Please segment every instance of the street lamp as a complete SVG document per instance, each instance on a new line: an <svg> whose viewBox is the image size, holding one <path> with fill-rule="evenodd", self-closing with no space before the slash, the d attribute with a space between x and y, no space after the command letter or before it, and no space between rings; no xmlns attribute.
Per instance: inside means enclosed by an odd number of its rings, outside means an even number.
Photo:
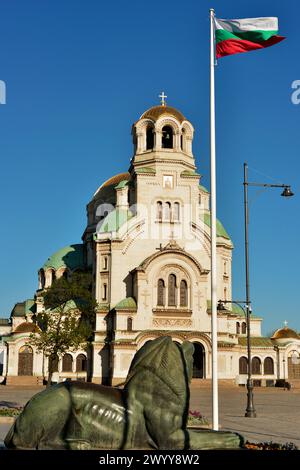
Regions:
<svg viewBox="0 0 300 470"><path fill-rule="evenodd" d="M247 406L245 416L248 417L256 417L253 401L253 382L251 377L252 367L251 361L250 322L251 305L250 296L249 267L249 235L248 231L249 221L248 194L248 186L251 186L267 188L283 188L282 197L290 197L294 195L291 189L290 185L282 184L272 184L252 182L248 182L248 167L247 163L244 163L244 179L243 183L244 187L244 219L245 241L245 263L246 285L246 303L245 301L246 308L247 330L247 340L248 362L247 396Z"/></svg>
<svg viewBox="0 0 300 470"><path fill-rule="evenodd" d="M253 398L253 382L252 378L251 355L250 320L251 311L252 313L251 305L246 301L222 300L220 300L218 304L218 310L225 310L224 304L231 303L238 305L242 309L244 313L246 318L247 338L247 406L246 410L245 417L256 417L256 412L254 407ZM242 306L245 305L246 309Z"/></svg>

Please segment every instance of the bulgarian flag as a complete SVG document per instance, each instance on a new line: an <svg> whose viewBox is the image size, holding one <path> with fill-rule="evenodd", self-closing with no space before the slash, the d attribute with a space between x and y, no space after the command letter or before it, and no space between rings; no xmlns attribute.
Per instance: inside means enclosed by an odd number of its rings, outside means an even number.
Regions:
<svg viewBox="0 0 300 470"><path fill-rule="evenodd" d="M285 39L284 37L278 35L278 17L264 17L262 18L256 18L234 19L227 20L214 18L216 49L216 57L218 58L238 53L246 52L271 46Z"/></svg>

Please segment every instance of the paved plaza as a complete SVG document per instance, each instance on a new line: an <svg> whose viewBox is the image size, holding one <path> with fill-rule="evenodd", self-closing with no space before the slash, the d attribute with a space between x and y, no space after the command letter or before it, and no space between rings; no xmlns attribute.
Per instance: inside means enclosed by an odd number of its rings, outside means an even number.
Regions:
<svg viewBox="0 0 300 470"><path fill-rule="evenodd" d="M219 388L220 429L240 432L245 438L252 442L258 442L271 441L281 443L294 442L300 449L300 389L286 390L279 388L254 388L254 401L257 414L257 418L245 418L244 414L246 406L246 388L220 383ZM190 409L200 411L211 423L212 418L211 407L211 384L200 380L192 384L191 391ZM13 406L17 404L24 405L31 396L42 389L37 387L33 389L23 389L10 386L0 386L0 406ZM0 443L11 426L11 423L0 423Z"/></svg>

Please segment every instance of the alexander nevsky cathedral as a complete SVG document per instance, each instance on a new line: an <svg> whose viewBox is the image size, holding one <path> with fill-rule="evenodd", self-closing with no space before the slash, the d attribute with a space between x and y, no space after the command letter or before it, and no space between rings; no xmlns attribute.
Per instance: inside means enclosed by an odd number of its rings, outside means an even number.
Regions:
<svg viewBox="0 0 300 470"><path fill-rule="evenodd" d="M132 126L133 156L130 162L124 161L124 169L101 184L87 205L87 224L80 244L74 244L61 248L48 258L38 272L38 288L33 298L15 304L9 318L0 320L0 382L18 385L41 384L47 376L48 359L28 343L30 333L39 331L34 321L36 314L43 310L42 292L61 276L68 276L77 270L90 270L93 274L93 292L98 303L92 351L89 355L83 350L66 353L56 364L53 381L89 379L96 383L106 383L109 377L114 384L123 382L134 354L145 343L162 335L170 335L175 342L191 341L195 346L193 378L211 379L210 244L210 194L204 185L196 167L193 150L194 126L179 110L167 105L162 94L162 104L146 110ZM271 337L262 337L261 332L262 317L251 314L251 329L252 374L256 386L273 386L278 378L292 381L300 378L300 336L286 326L277 330ZM247 326L243 309L233 304L225 303L226 309L218 310L218 373L220 379L226 379L243 386L247 379ZM229 301L232 295L232 276L231 271L233 243L222 223L217 220L218 299Z"/></svg>

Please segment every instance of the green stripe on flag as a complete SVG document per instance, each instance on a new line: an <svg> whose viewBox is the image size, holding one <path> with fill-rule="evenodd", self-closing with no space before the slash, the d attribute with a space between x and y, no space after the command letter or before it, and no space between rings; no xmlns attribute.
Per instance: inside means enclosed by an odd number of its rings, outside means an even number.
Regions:
<svg viewBox="0 0 300 470"><path fill-rule="evenodd" d="M226 40L234 39L237 40L248 40L254 42L260 42L268 40L271 37L278 34L278 30L270 31L265 30L261 30L242 32L236 32L234 34L226 30L220 29L215 30L216 43Z"/></svg>

